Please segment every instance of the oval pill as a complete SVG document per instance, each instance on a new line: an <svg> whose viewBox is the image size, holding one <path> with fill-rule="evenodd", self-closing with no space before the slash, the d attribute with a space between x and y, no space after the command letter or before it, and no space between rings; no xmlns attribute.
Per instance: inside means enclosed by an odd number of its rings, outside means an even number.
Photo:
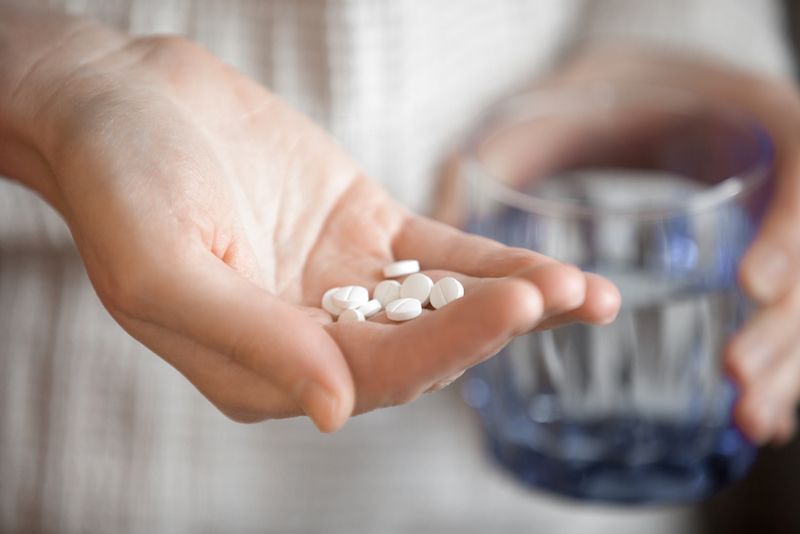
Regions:
<svg viewBox="0 0 800 534"><path fill-rule="evenodd" d="M386 309L387 316L390 320L397 321L406 321L419 316L422 312L422 306L419 300L411 298L400 298L387 304Z"/></svg>
<svg viewBox="0 0 800 534"><path fill-rule="evenodd" d="M435 283L430 293L430 303L435 309L439 309L445 306L451 302L464 296L464 287L458 280L452 277L444 277Z"/></svg>
<svg viewBox="0 0 800 534"><path fill-rule="evenodd" d="M376 299L384 306L393 300L399 299L401 286L400 282L393 280L384 280L377 285L373 293L373 298Z"/></svg>
<svg viewBox="0 0 800 534"><path fill-rule="evenodd" d="M382 304L378 300L373 298L364 304L355 309L363 314L365 318L369 318L375 315L380 312L383 308Z"/></svg>
<svg viewBox="0 0 800 534"><path fill-rule="evenodd" d="M422 273L416 273L407 277L401 285L400 298L413 298L419 301L424 308L428 303L431 290L434 284L432 280L426 275Z"/></svg>
<svg viewBox="0 0 800 534"><path fill-rule="evenodd" d="M363 321L365 320L365 316L362 312L357 309L347 309L342 311L337 320L337 322L344 322Z"/></svg>
<svg viewBox="0 0 800 534"><path fill-rule="evenodd" d="M367 289L361 286L350 285L338 288L335 292L332 293L332 303L342 309L350 309L355 308L365 303L369 300L369 295Z"/></svg>
<svg viewBox="0 0 800 534"><path fill-rule="evenodd" d="M386 278L395 278L418 272L420 269L419 261L415 260L400 260L387 265L383 269L383 273Z"/></svg>
<svg viewBox="0 0 800 534"><path fill-rule="evenodd" d="M321 305L324 310L330 314L335 318L338 317L342 310L343 309L339 307L333 302L332 297L333 293L340 289L339 287L335 287L330 289L325 292L322 298Z"/></svg>

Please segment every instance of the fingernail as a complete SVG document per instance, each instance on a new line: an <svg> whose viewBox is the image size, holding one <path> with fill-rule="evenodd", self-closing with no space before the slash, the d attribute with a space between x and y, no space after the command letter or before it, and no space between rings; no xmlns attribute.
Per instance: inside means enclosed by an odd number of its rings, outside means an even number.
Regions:
<svg viewBox="0 0 800 534"><path fill-rule="evenodd" d="M301 404L306 415L310 417L319 430L323 432L331 432L337 429L341 425L337 420L339 404L338 397L319 384L314 382L306 382L301 389L299 397Z"/></svg>
<svg viewBox="0 0 800 534"><path fill-rule="evenodd" d="M776 298L785 285L790 273L790 263L788 255L782 250L773 246L763 245L754 249L748 259L748 265L750 288L755 299L764 302L770 302Z"/></svg>

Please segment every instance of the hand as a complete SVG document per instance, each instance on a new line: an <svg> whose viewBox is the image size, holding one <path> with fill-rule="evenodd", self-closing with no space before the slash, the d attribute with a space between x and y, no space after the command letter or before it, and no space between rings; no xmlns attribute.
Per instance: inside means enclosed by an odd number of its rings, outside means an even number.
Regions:
<svg viewBox="0 0 800 534"><path fill-rule="evenodd" d="M130 39L102 30L115 44L70 70L63 67L75 63L71 50L83 50L99 38L93 28L73 32L33 68L13 92L12 109L33 108L27 140L32 156L15 162L16 173L38 189L65 217L100 300L123 328L180 371L218 408L238 422L308 414L323 432L336 429L352 414L409 401L496 353L512 337L543 325L574 321L604 323L614 319L620 296L609 282L526 250L510 249L407 212L370 179L325 134L270 93L187 41L175 38ZM336 285L359 284L371 288L382 279L381 266L397 258L415 258L436 277L451 273L466 283L465 298L410 322L335 323L318 307L323 291Z"/></svg>
<svg viewBox="0 0 800 534"><path fill-rule="evenodd" d="M760 306L759 310L730 342L725 353L726 365L741 387L741 396L735 410L735 418L745 433L756 442L785 442L795 432L796 408L800 395L800 334L795 326L800 323L800 100L795 84L789 81L739 71L714 62L670 56L646 50L635 52L608 47L595 49L578 57L547 82L556 86L595 80L608 82L645 83L686 89L712 102L725 103L749 113L763 124L771 134L776 146L777 185L773 201L758 236L742 262L740 276L744 289Z"/></svg>

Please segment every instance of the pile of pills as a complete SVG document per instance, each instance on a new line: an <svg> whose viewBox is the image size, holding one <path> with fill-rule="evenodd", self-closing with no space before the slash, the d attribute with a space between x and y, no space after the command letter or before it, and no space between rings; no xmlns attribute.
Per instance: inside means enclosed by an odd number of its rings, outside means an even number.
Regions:
<svg viewBox="0 0 800 534"><path fill-rule="evenodd" d="M421 314L423 308L429 305L435 309L439 309L464 296L464 286L454 277L444 277L435 283L427 276L421 272L418 260L401 260L383 267L383 274L387 279L377 284L370 299L368 290L364 287L355 285L331 288L323 294L321 307L340 322L353 321L364 321L384 311L391 321L405 321L415 318ZM406 276L402 283L394 279Z"/></svg>

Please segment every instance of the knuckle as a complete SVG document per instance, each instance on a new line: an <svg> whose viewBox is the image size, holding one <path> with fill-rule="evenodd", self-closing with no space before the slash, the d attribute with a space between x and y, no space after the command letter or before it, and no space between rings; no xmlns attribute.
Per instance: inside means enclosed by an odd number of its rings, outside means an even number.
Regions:
<svg viewBox="0 0 800 534"><path fill-rule="evenodd" d="M496 288L496 297L501 305L491 314L495 319L495 324L498 328L505 329L510 324L524 320L530 322L540 318L543 310L542 296L536 287L527 281L520 279L510 279L505 281Z"/></svg>
<svg viewBox="0 0 800 534"><path fill-rule="evenodd" d="M543 264L543 261L547 263L554 261L549 259L545 260L541 257L529 250L522 248L514 247L509 249L506 258L509 267L509 271L514 272L520 272L537 266Z"/></svg>
<svg viewBox="0 0 800 534"><path fill-rule="evenodd" d="M739 386L746 386L751 381L749 368L737 352L734 352L732 348L726 356L724 362L725 367L728 372Z"/></svg>
<svg viewBox="0 0 800 534"><path fill-rule="evenodd" d="M563 297L563 308L572 309L579 307L584 303L586 295L586 280L582 271L576 267L571 265L558 265L559 270L558 275L561 282Z"/></svg>

